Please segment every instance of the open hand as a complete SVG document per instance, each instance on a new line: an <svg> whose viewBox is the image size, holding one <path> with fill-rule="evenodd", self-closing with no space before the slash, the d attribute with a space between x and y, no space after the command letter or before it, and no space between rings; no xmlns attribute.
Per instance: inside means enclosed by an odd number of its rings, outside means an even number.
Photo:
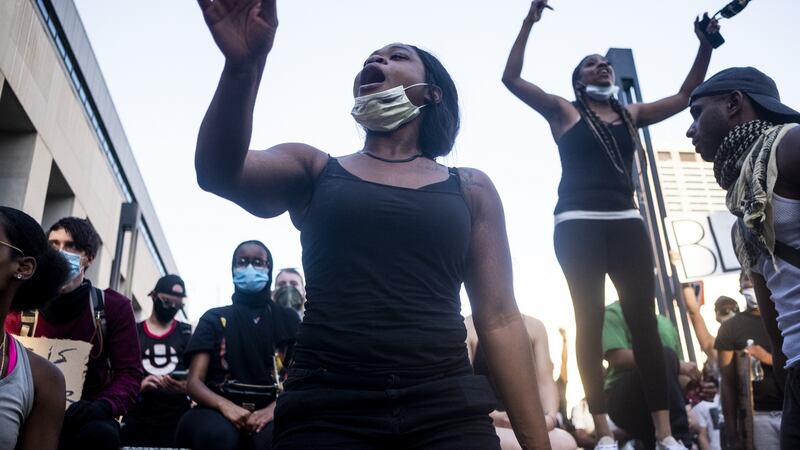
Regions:
<svg viewBox="0 0 800 450"><path fill-rule="evenodd" d="M548 0L533 0L530 7L526 20L536 23L541 19L543 11L547 5Z"/></svg>
<svg viewBox="0 0 800 450"><path fill-rule="evenodd" d="M278 24L276 5L276 0L198 0L206 23L216 43L229 63L240 64L257 63L262 62L271 49L274 39Z"/></svg>
<svg viewBox="0 0 800 450"><path fill-rule="evenodd" d="M717 19L711 19L707 26L705 30L702 30L700 24L700 19L699 17L694 20L694 30L696 35L700 41L702 45L712 46L711 45L703 31L708 34L714 34L719 32L720 28L719 23ZM703 17L704 19L708 17L708 15L706 12Z"/></svg>

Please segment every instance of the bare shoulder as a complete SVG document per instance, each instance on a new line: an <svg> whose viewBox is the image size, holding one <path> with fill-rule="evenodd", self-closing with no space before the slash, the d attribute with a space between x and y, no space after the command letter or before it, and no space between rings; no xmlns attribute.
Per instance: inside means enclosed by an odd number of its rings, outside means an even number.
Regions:
<svg viewBox="0 0 800 450"><path fill-rule="evenodd" d="M502 213L502 206L499 195L492 181L488 175L480 170L472 168L459 168L459 175L463 193L470 209L473 221L492 215L492 211Z"/></svg>
<svg viewBox="0 0 800 450"><path fill-rule="evenodd" d="M57 367L42 357L30 351L27 351L29 361L34 382L34 386L37 393L46 392L54 393L61 392L65 392L65 383L63 374Z"/></svg>
<svg viewBox="0 0 800 450"><path fill-rule="evenodd" d="M788 157L788 155L794 156L796 159L800 159L800 156L798 156L798 152L800 152L800 126L796 126L789 130L786 134L781 142L779 146L779 152L786 153Z"/></svg>
<svg viewBox="0 0 800 450"><path fill-rule="evenodd" d="M776 160L778 172L778 182L781 186L787 188L792 185L791 191L796 194L800 178L800 126L796 126L788 131L780 143L776 151ZM777 185L775 189L780 189Z"/></svg>
<svg viewBox="0 0 800 450"><path fill-rule="evenodd" d="M460 180L464 193L473 201L483 200L497 196L497 191L490 177L482 171L474 168L463 167L458 169Z"/></svg>
<svg viewBox="0 0 800 450"><path fill-rule="evenodd" d="M311 172L321 172L327 161L330 155L315 147L304 143L288 142L273 146L267 150L274 154L291 158L300 161Z"/></svg>

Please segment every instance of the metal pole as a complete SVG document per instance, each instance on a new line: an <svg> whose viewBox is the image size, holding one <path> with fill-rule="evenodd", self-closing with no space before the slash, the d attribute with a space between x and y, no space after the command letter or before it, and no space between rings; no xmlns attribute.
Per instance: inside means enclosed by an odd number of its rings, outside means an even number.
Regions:
<svg viewBox="0 0 800 450"><path fill-rule="evenodd" d="M124 243L125 233L130 231L134 233L137 229L140 215L138 204L134 202L121 204L120 217L114 255L110 276L109 287L114 290L119 290L121 270L121 262L124 249ZM131 240L130 253L128 261L129 265L128 270L126 275L129 277L132 269L132 264L134 260L133 252L135 251L135 233Z"/></svg>
<svg viewBox="0 0 800 450"><path fill-rule="evenodd" d="M680 314L680 319L684 334L688 356L691 361L696 361L690 326L682 293L676 270L669 257L670 247L668 240L662 238L666 229L666 208L660 185L655 153L648 128L643 126L644 145L650 165L642 161L638 152L635 159L638 175L634 180L637 184L637 192L639 199L639 205L649 230L655 262L656 295L662 316L665 312L676 327L678 323L671 300L676 299ZM631 49L610 48L606 56L613 66L617 77L616 83L621 87L621 101L625 104L643 101Z"/></svg>

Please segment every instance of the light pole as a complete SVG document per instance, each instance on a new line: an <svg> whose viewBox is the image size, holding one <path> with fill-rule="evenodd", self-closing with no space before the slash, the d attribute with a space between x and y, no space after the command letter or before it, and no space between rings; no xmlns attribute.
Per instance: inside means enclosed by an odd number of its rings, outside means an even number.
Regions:
<svg viewBox="0 0 800 450"><path fill-rule="evenodd" d="M687 315L680 282L677 277L676 267L669 260L670 245L668 240L664 238L666 227L666 208L662 194L656 162L656 157L648 128L642 128L644 149L645 156L641 151L635 154L633 181L636 187L639 207L647 227L655 260L654 275L659 312L663 315L667 315L677 327L678 323L672 304L672 298L676 301L679 308L688 356L691 361L696 361L690 326ZM616 74L616 83L620 88L620 102L625 105L643 101L642 97L632 51L629 49L611 48L606 55Z"/></svg>

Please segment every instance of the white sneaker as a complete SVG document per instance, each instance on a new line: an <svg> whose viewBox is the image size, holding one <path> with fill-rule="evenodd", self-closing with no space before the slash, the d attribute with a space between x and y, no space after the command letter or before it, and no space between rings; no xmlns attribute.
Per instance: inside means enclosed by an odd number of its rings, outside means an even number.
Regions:
<svg viewBox="0 0 800 450"><path fill-rule="evenodd" d="M676 441L673 436L668 436L668 437L659 442L656 443L656 450L688 450L684 445Z"/></svg>
<svg viewBox="0 0 800 450"><path fill-rule="evenodd" d="M618 450L618 443L612 438L608 436L603 436L598 442L595 447L595 450Z"/></svg>

